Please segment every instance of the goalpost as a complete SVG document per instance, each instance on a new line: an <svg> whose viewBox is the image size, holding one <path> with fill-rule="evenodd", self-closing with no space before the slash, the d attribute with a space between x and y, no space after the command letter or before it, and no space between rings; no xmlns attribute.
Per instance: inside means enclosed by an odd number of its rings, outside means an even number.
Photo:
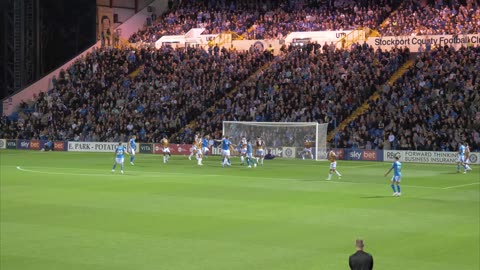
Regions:
<svg viewBox="0 0 480 270"><path fill-rule="evenodd" d="M255 148L255 141L257 137L262 137L266 145L267 151L276 156L287 158L302 158L301 154L305 147L305 139L308 138L312 141L311 149L315 160L325 160L327 156L327 146L326 142L327 134L327 128L328 124L319 124L315 122L258 122L236 121L223 121L223 135L231 138L232 143L238 143L244 137L251 140Z"/></svg>

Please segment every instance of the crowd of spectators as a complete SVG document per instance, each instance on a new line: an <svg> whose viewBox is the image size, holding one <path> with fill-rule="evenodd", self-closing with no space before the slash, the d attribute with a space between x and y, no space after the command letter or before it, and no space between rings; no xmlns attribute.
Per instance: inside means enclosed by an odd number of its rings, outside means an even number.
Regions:
<svg viewBox="0 0 480 270"><path fill-rule="evenodd" d="M107 110L116 110L120 108L114 108L115 94L128 88L130 80L128 75L143 63L142 52L115 48L95 49L87 55L79 59L66 70L62 70L58 78L52 77L53 89L48 92L42 92L34 98L33 103L29 104L22 102L18 112L9 117L4 117L1 122L0 137L16 139L44 139L53 138L61 140L65 139L80 140L96 140L92 133L83 134L83 131L93 129L100 133L101 126L95 121Z"/></svg>
<svg viewBox="0 0 480 270"><path fill-rule="evenodd" d="M205 28L204 34L217 34L229 31L234 32L246 39L282 39L291 32L298 31L318 31L353 30L359 27L366 27L375 28L391 13L392 5L396 6L398 1L388 0L374 0L354 1L350 0L321 3L321 1L302 0L258 1L253 0L241 1L186 0L176 5L172 5L171 9L149 26L132 35L128 41L133 42L154 42L164 35L179 35L184 34L193 28Z"/></svg>
<svg viewBox="0 0 480 270"><path fill-rule="evenodd" d="M215 107L213 111L204 112L196 120L198 130L204 133L221 136L222 120L239 121L307 122L331 123L334 119L339 123L348 116L388 78L394 72L409 58L409 51L405 49L394 49L390 51L375 50L366 44L356 46L351 50L340 50L328 45L310 44L308 46L290 47L284 57L277 58L269 68L258 73L255 77L241 85L233 96L225 96Z"/></svg>
<svg viewBox="0 0 480 270"><path fill-rule="evenodd" d="M130 42L154 42L164 35L181 35L186 34L191 28L205 28L204 34L218 34L223 32L232 31L240 35L248 30L259 16L263 12L277 4L275 1L262 1L262 3L253 0L247 1L233 0L235 1L222 1L206 0L202 1L194 0L184 0L176 5L172 5L168 11L157 20L153 21L151 26L145 28L132 35L129 39Z"/></svg>
<svg viewBox="0 0 480 270"><path fill-rule="evenodd" d="M197 48L173 48L168 46L160 49L143 48L135 52L129 50L101 49L78 61L56 79L54 89L46 93L41 93L32 104L23 104L17 121L2 120L1 138L70 140L81 141L126 141L128 136L138 134L139 140L146 142L159 142L163 135L175 133L191 121L201 112L210 107L217 98L223 96L265 63L269 59L268 55L261 51L241 52L217 48L210 52ZM135 76L128 76L139 64L143 64Z"/></svg>
<svg viewBox="0 0 480 270"><path fill-rule="evenodd" d="M370 109L355 121L351 122L343 133L339 134L338 141L338 147L356 147L368 149L405 149L447 151L455 151L460 143L469 143L472 150L480 150L480 60L480 46L475 47L463 47L456 51L451 47L440 47L434 51L422 53L416 60L414 67L406 72L402 78L392 87L385 86L382 90L379 100L370 104Z"/></svg>
<svg viewBox="0 0 480 270"><path fill-rule="evenodd" d="M462 1L463 5L457 1L437 0L428 2L422 1L407 0L399 9L390 16L379 28L379 32L384 36L422 35L452 35L475 34L480 32L480 10L478 1Z"/></svg>
<svg viewBox="0 0 480 270"><path fill-rule="evenodd" d="M250 32L245 32L244 37L250 39L281 39L293 32L324 31L349 30L354 30L361 27L375 28L386 19L392 10L392 7L385 0L375 0L373 1L363 1L364 5L351 1L346 1L341 5L334 6L324 5L314 5L306 6L300 5L289 8L281 7L269 11L257 18Z"/></svg>

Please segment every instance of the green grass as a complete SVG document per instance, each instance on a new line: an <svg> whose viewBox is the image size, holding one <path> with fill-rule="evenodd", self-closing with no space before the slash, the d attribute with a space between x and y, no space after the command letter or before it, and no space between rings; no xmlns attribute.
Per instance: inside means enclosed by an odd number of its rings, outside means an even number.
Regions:
<svg viewBox="0 0 480 270"><path fill-rule="evenodd" d="M402 197L394 198L388 183L390 178L382 177L391 164L378 162L353 162L339 161L338 169L344 176L341 180L325 181L329 163L297 160L281 160L265 161L265 166L252 169L240 167L238 158L233 160L234 167L222 169L218 158L207 158L201 168L185 157L173 157L167 166L162 163L162 155L137 155L135 167L126 163L125 175L112 174L113 154L15 151L1 151L0 210L0 269L136 269L206 269L259 270L276 269L348 269L348 256L354 252L353 242L357 238L365 239L366 251L373 253L376 269L432 269L478 270L480 264L480 167L468 174L456 174L456 165L403 164Z"/></svg>

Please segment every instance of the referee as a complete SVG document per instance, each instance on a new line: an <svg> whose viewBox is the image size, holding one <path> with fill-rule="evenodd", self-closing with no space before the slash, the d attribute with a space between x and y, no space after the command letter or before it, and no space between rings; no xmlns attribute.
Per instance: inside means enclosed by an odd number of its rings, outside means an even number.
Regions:
<svg viewBox="0 0 480 270"><path fill-rule="evenodd" d="M355 247L356 245L356 252L352 255L349 258L349 265L351 270L369 270L373 269L373 256L368 253L363 251L364 245L363 240L356 240Z"/></svg>

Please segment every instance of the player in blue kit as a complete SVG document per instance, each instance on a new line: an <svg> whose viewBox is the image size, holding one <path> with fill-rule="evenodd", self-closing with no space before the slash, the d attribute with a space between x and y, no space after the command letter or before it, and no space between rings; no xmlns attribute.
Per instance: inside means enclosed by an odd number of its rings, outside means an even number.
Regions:
<svg viewBox="0 0 480 270"><path fill-rule="evenodd" d="M460 144L459 147L458 157L457 162L457 173L460 173L461 169L461 167L462 165L464 169L464 173L468 172L467 171L467 169L465 155L466 148L464 144Z"/></svg>
<svg viewBox="0 0 480 270"><path fill-rule="evenodd" d="M401 179L401 171L402 165L399 160L400 156L396 156L395 159L396 160L390 168L385 174L385 178L393 169L394 173L393 176L391 180L391 186L393 190L393 196L397 196L397 197L401 196L401 189L400 185Z"/></svg>
<svg viewBox="0 0 480 270"><path fill-rule="evenodd" d="M121 168L121 172L123 175L124 171L124 155L126 151L125 147L120 142L116 148L115 151L115 157L116 155L114 166L113 164L112 172L116 172L115 171L117 164L120 164Z"/></svg>
<svg viewBox="0 0 480 270"><path fill-rule="evenodd" d="M250 140L247 140L246 149L246 159L248 167L249 168L251 168L251 164L253 163L254 167L257 167L257 162L255 158L253 158L253 147Z"/></svg>
<svg viewBox="0 0 480 270"><path fill-rule="evenodd" d="M221 141L222 153L222 167L224 167L226 166L224 165L231 166L230 159L230 148L233 144L230 141L226 136L224 136Z"/></svg>
<svg viewBox="0 0 480 270"><path fill-rule="evenodd" d="M209 147L209 137L210 139L209 135L206 135L202 140L202 153L204 157L208 155L209 150L208 145Z"/></svg>
<svg viewBox="0 0 480 270"><path fill-rule="evenodd" d="M136 142L135 141L136 137L134 134L129 141L128 146L128 152L130 155L130 164L133 165L134 165L135 153L136 146Z"/></svg>

